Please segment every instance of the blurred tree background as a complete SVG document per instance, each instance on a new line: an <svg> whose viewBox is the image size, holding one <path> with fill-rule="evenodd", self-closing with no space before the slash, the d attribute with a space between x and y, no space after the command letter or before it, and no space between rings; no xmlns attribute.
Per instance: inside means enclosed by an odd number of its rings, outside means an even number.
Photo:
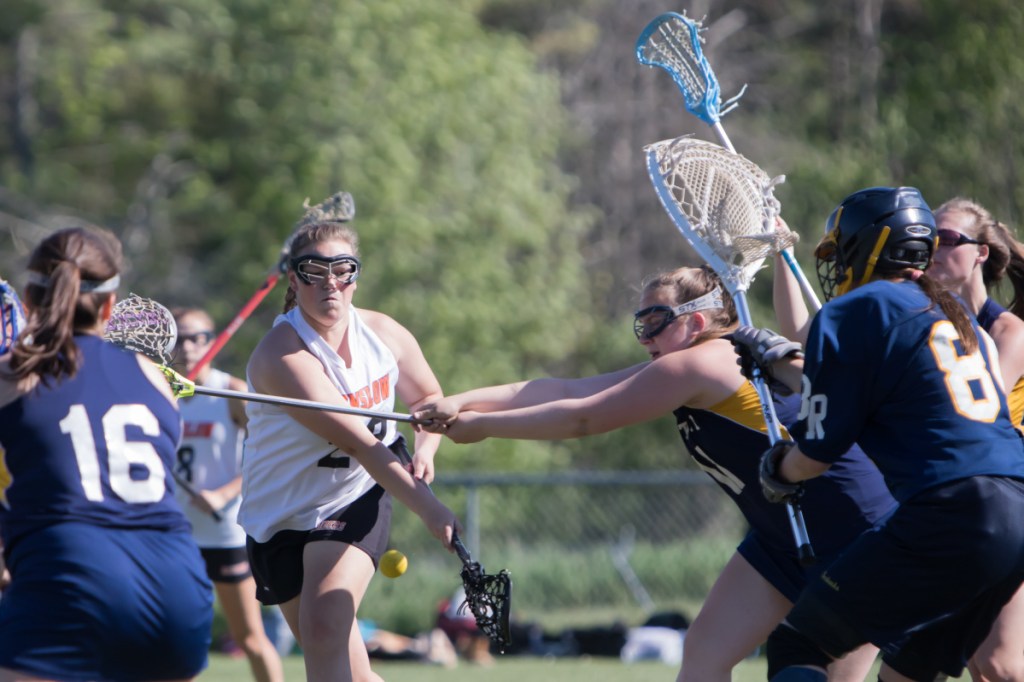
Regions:
<svg viewBox="0 0 1024 682"><path fill-rule="evenodd" d="M790 225L804 236L796 254L813 281L811 249L836 201L868 184L918 185L934 206L955 194L977 198L1012 227L1020 221L1024 198L1015 163L1021 155L1024 8L1008 0L835 0L697 0L682 6L639 0L374 0L4 0L0 42L0 274L22 286L26 254L49 231L72 224L104 225L122 237L129 265L122 294L132 291L172 304L205 305L223 326L260 286L308 197L314 203L342 188L354 194L365 268L356 302L391 314L414 332L447 391L546 375L575 375L615 369L646 358L631 335L631 315L643 275L697 261L656 202L643 165L643 145L685 133L715 139L704 124L685 113L680 96L666 73L638 65L633 44L645 24L665 10L706 18L705 50L727 98L748 86L739 108L723 120L738 150L787 182L776 191ZM561 444L490 441L471 447L444 445L442 466L467 469L657 468L682 466L678 437L668 418L612 434ZM285 286L281 283L220 354L216 365L242 375L248 354L280 308ZM752 290L755 321L772 324L766 270Z"/></svg>

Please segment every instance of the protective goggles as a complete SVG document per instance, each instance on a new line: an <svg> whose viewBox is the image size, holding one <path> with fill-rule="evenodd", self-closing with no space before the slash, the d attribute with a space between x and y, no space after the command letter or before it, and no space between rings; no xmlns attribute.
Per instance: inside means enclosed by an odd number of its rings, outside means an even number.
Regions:
<svg viewBox="0 0 1024 682"><path fill-rule="evenodd" d="M944 229L939 229L937 232L937 241L940 246L954 248L966 244L980 244L980 241L970 238L965 235L954 230Z"/></svg>
<svg viewBox="0 0 1024 682"><path fill-rule="evenodd" d="M290 260L291 267L301 281L308 285L321 283L326 277L333 276L340 284L349 284L356 281L361 269L361 262L357 257L345 254L331 257L309 256L299 256Z"/></svg>
<svg viewBox="0 0 1024 682"><path fill-rule="evenodd" d="M215 335L212 330L206 330L188 334L179 333L176 338L176 344L181 347L186 342L190 342L196 345L203 346L209 343L213 340Z"/></svg>
<svg viewBox="0 0 1024 682"><path fill-rule="evenodd" d="M690 301L674 307L662 305L649 306L636 312L634 316L634 332L637 338L650 340L662 333L666 328L681 316L705 309L724 309L721 287L717 287L710 292Z"/></svg>

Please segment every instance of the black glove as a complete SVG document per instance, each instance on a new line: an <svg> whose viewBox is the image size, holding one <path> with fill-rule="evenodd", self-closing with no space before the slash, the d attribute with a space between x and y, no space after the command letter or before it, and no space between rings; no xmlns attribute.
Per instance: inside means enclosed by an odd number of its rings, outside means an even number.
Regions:
<svg viewBox="0 0 1024 682"><path fill-rule="evenodd" d="M773 503L795 502L802 496L804 489L803 482L791 483L780 480L777 474L778 466L785 454L797 444L790 440L778 440L761 456L759 471L759 479L763 494L766 499Z"/></svg>
<svg viewBox="0 0 1024 682"><path fill-rule="evenodd" d="M741 326L727 337L731 341L738 356L737 363L745 377L752 380L755 374L755 368L770 384L772 389L783 395L788 395L793 392L780 382L776 381L772 369L772 364L787 357L803 357L802 345L788 339L767 328L762 329L749 326Z"/></svg>

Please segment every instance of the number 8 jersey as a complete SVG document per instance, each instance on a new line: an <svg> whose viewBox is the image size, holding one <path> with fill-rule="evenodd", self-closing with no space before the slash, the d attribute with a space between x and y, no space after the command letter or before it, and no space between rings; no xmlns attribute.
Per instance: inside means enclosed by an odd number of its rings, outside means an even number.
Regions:
<svg viewBox="0 0 1024 682"><path fill-rule="evenodd" d="M33 390L0 408L0 529L5 547L10 547L21 535L41 527L68 520L115 528L188 529L188 523L174 498L170 472L181 431L181 420L176 407L151 383L138 364L137 356L91 335L76 335L75 340L83 356L79 371L73 378L39 383Z"/></svg>
<svg viewBox="0 0 1024 682"><path fill-rule="evenodd" d="M827 303L812 321L804 368L801 414L791 432L806 456L829 463L856 441L878 467L899 502L936 485L978 475L1005 476L1024 479L1024 441L1010 420L1007 401L997 379L999 364L994 341L973 322L979 348L967 353L953 325L914 282L875 281Z"/></svg>

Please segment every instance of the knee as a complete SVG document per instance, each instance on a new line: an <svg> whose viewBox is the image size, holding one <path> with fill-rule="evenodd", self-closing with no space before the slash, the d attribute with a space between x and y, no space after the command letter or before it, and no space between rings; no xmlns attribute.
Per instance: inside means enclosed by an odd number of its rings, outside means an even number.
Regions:
<svg viewBox="0 0 1024 682"><path fill-rule="evenodd" d="M270 650L273 650L273 646L269 639L263 634L256 632L250 632L245 635L238 644L246 656L250 659L261 658L267 655Z"/></svg>
<svg viewBox="0 0 1024 682"><path fill-rule="evenodd" d="M333 616L328 612L319 612L302 618L300 623L301 639L301 645L304 650L314 650L337 649L340 642L344 643L349 641L354 623Z"/></svg>
<svg viewBox="0 0 1024 682"><path fill-rule="evenodd" d="M701 643L698 638L692 638L688 636L683 639L683 654L681 667L677 677L677 682L700 682L710 679L730 679L732 668L740 661L724 661L720 648L715 647L713 643Z"/></svg>

